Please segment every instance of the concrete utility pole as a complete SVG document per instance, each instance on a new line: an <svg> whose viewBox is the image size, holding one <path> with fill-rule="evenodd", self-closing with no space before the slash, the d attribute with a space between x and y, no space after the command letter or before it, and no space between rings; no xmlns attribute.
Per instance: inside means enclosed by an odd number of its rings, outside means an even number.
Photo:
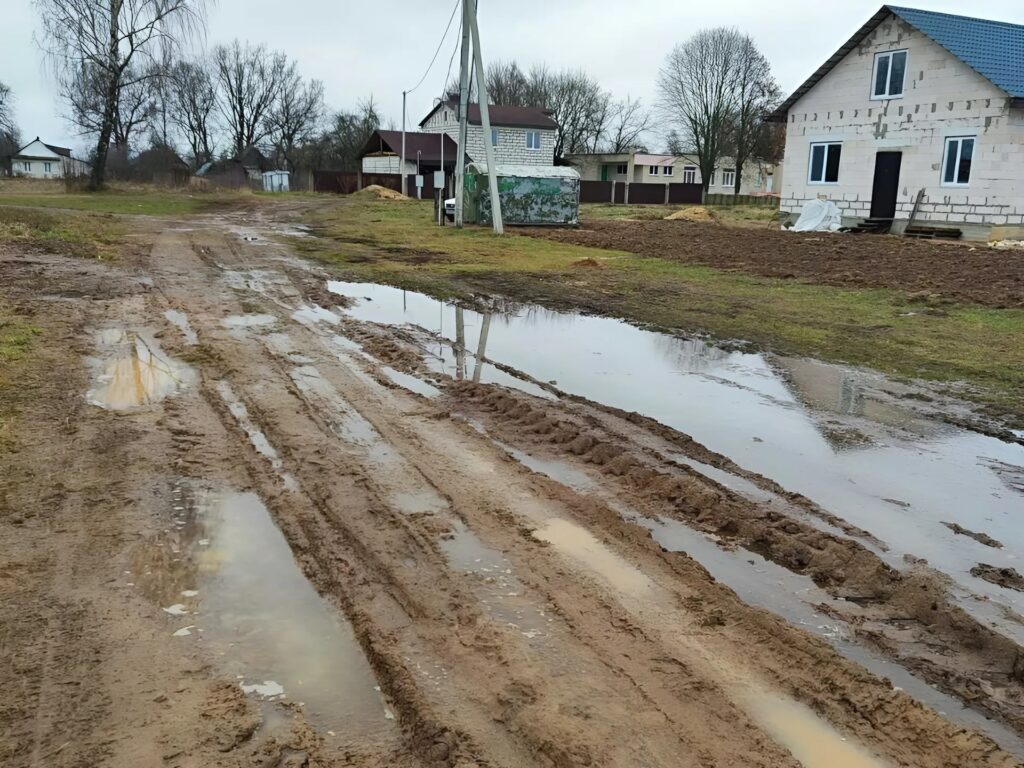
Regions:
<svg viewBox="0 0 1024 768"><path fill-rule="evenodd" d="M406 103L407 91L403 91L402 96L403 100L402 109L402 126L401 149L400 167L399 171L400 177L400 190L403 195L407 195L407 181L405 172L406 152Z"/></svg>
<svg viewBox="0 0 1024 768"><path fill-rule="evenodd" d="M456 189L455 222L456 227L463 228L464 221L463 212L464 196L465 150L468 132L469 70L470 30L469 13L468 9L470 0L462 0L462 33L460 63L459 133L458 144L458 152L456 160Z"/></svg>
<svg viewBox="0 0 1024 768"><path fill-rule="evenodd" d="M488 98L476 15L475 0L464 0L470 11L474 58L478 88L478 98L481 115L485 152L487 161L493 228L496 234L503 234L504 229L497 180L497 171L489 117Z"/></svg>

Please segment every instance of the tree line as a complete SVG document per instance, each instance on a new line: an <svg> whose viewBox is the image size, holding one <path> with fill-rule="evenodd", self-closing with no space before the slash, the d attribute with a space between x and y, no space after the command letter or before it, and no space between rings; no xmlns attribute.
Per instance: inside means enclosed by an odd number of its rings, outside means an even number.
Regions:
<svg viewBox="0 0 1024 768"><path fill-rule="evenodd" d="M90 186L99 189L105 181L110 151L123 158L144 144L169 150L182 145L193 168L219 157L232 157L254 146L266 151L278 167L356 169L358 152L372 131L381 126L381 116L371 97L352 110L330 113L325 104L323 82L302 77L294 60L264 44L238 41L213 46L207 55L193 56L185 52L204 37L207 0L33 0L41 19L40 43L55 76L72 124L95 141ZM764 120L782 96L767 61L749 37L732 28L705 30L672 49L658 75L658 103L653 111L631 97L617 98L581 68L556 70L542 63L524 69L517 61L493 61L484 73L488 100L493 104L540 107L550 112L557 125L555 156L560 158L573 153L647 151L653 134L660 133L670 152L696 154L706 187L721 157L734 157L738 191L745 165L752 157L774 160L781 154L781 134ZM0 83L0 145L17 141L9 90ZM448 83L448 92L457 91L457 83Z"/></svg>

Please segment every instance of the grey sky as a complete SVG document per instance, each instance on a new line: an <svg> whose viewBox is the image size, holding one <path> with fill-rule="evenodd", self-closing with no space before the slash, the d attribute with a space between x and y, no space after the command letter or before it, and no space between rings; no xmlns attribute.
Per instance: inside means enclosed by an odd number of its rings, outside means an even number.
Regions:
<svg viewBox="0 0 1024 768"><path fill-rule="evenodd" d="M544 61L556 67L583 67L617 96L631 95L653 104L657 71L669 49L702 27L733 25L752 35L771 63L783 90L792 91L882 5L872 0L823 3L818 0L788 0L783 4L751 0L716 0L696 4L674 0L551 0L542 3L519 0L479 0L482 46L485 59L514 57L522 64ZM269 43L298 61L303 75L324 81L329 108L351 107L372 93L387 117L398 123L401 113L401 91L416 85L437 45L455 0L290 0L221 0L209 13L208 45L236 38ZM26 141L39 134L45 141L80 148L85 144L60 116L63 107L31 36L38 26L31 0L4 0L4 26L0 48L0 80L11 86L17 98L17 120ZM1024 4L1017 0L905 0L914 7L990 18L1024 24ZM409 127L414 128L441 90L455 39L456 20L436 64L420 89L409 97Z"/></svg>

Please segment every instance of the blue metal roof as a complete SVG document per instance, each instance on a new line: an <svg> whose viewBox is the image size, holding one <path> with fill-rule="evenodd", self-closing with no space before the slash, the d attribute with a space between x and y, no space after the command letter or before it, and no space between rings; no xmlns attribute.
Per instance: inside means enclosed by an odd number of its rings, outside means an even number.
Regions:
<svg viewBox="0 0 1024 768"><path fill-rule="evenodd" d="M1014 98L1024 98L1024 26L996 21L901 7L888 6L889 10L951 53Z"/></svg>
<svg viewBox="0 0 1024 768"><path fill-rule="evenodd" d="M767 120L778 122L786 121L789 110L835 66L852 51L885 19L894 14L951 53L1009 95L1012 99L1024 101L1024 26L995 21L894 6L884 5L861 28L770 115Z"/></svg>

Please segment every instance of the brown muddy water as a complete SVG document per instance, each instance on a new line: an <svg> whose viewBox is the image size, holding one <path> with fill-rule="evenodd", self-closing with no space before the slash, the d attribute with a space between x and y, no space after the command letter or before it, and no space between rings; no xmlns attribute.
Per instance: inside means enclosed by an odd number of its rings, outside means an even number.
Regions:
<svg viewBox="0 0 1024 768"><path fill-rule="evenodd" d="M191 386L195 380L195 371L165 353L149 330L135 331L115 328L101 331L96 335L97 358L90 360L94 373L92 386L87 394L87 400L93 405L113 410L127 410L152 404Z"/></svg>
<svg viewBox="0 0 1024 768"><path fill-rule="evenodd" d="M392 715L380 692L370 667L345 618L320 598L293 560L291 550L257 495L207 487L181 480L171 488L171 518L168 528L136 552L132 573L125 576L167 614L167 631L182 642L196 643L214 661L222 673L233 678L246 693L262 700L265 718L272 723L289 710L274 708L274 702L300 706L308 720L342 740L387 735L393 728Z"/></svg>
<svg viewBox="0 0 1024 768"><path fill-rule="evenodd" d="M966 610L1023 644L1024 626L1005 617L1003 608L1024 614L1024 596L973 576L969 571L980 562L1013 568L1024 553L1024 493L1006 478L1024 474L1024 447L928 418L907 406L898 395L908 389L871 371L723 349L701 341L648 331L614 319L554 312L530 305L487 315L467 310L456 311L456 306L420 294L381 285L330 281L327 288L354 301L345 312L358 320L423 329L427 364L455 378L474 378L552 397L533 382L550 382L561 390L628 411L639 412L687 434L745 468L768 477L874 535L888 546L887 561L899 567L905 554L925 560L956 582L954 592ZM951 531L946 521L990 535L1005 545L996 550ZM530 382L496 369L486 361L500 362L534 379ZM451 348L458 337L467 352L458 354Z"/></svg>

